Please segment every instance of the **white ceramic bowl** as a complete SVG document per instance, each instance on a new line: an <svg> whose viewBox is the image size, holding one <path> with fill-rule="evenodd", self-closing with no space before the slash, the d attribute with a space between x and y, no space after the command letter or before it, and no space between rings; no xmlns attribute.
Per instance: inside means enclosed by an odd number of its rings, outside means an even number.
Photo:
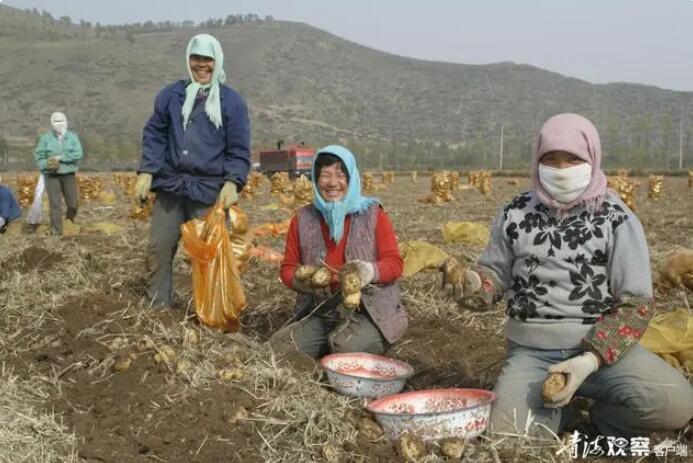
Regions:
<svg viewBox="0 0 693 463"><path fill-rule="evenodd" d="M436 440L448 437L471 439L481 434L486 428L489 420L491 405L496 399L496 395L490 391L478 389L438 389L409 392L381 398L368 405L367 409L373 414L391 440L396 440L403 432L412 432L423 440Z"/></svg>
<svg viewBox="0 0 693 463"><path fill-rule="evenodd" d="M321 359L321 366L326 371L328 380L335 390L341 394L358 397L376 398L398 393L404 388L407 379L413 375L414 371L412 367L405 362L378 355L366 353L339 353L327 355Z"/></svg>

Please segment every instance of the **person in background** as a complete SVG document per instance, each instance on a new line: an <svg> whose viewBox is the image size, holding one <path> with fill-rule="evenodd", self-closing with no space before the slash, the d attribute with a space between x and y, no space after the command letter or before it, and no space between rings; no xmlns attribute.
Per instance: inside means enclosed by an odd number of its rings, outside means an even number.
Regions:
<svg viewBox="0 0 693 463"><path fill-rule="evenodd" d="M55 235L62 235L63 231L62 208L63 197L66 205L66 220L74 221L78 210L79 202L79 197L75 174L78 170L78 164L84 154L77 134L67 130L68 124L65 114L55 111L50 118L52 129L40 137L34 153L35 160L45 179L45 186L48 194L50 209L51 233Z"/></svg>
<svg viewBox="0 0 693 463"><path fill-rule="evenodd" d="M181 235L180 226L187 221L204 216L208 209L219 199L226 209L237 202L239 192L245 184L250 164L250 126L246 103L236 91L225 85L224 58L222 48L216 38L207 34L198 34L189 41L185 56L185 63L190 79L177 81L161 90L155 100L153 113L143 129L142 154L136 186L136 193L140 201L146 201L151 190L156 193L150 229L149 246L147 252L147 294L153 306L171 306L173 301L172 266Z"/></svg>
<svg viewBox="0 0 693 463"><path fill-rule="evenodd" d="M2 184L2 177L0 177L0 233L5 233L12 222L19 218L21 215L21 210L17 202L10 189L6 186Z"/></svg>
<svg viewBox="0 0 693 463"><path fill-rule="evenodd" d="M285 256L280 268L280 276L282 283L297 293L294 311L294 322L274 335L270 342L276 346L279 340L287 337L293 340L298 350L314 358L335 352L365 352L381 354L403 335L408 325L407 316L400 303L400 291L397 281L403 270L403 262L398 249L396 236L389 218L376 199L361 196L360 175L353 154L343 146L331 145L319 150L315 157L312 172L314 202L300 209L292 219L286 239ZM357 311L343 308L338 280L333 273L333 283L325 288L315 287L295 278L296 269L305 264L328 268L337 273L348 262L356 265L362 289L361 305Z"/></svg>
<svg viewBox="0 0 693 463"><path fill-rule="evenodd" d="M482 284L459 285L444 283L444 289L464 306L487 307L506 294L508 320L506 325L507 355L495 388L498 399L492 407L490 428L494 432L519 433L531 418L558 435L570 417L570 402L576 394L594 400L590 410L592 434L627 438L684 427L693 415L693 388L681 374L656 355L637 344L654 313L653 294L648 247L642 226L636 215L609 189L600 165L602 156L598 132L590 121L578 114L559 114L546 121L539 134L531 167L533 189L516 197L499 212L493 224L490 241L475 270L466 269L465 280ZM547 400L542 397L542 384L549 373L564 374L566 386Z"/></svg>

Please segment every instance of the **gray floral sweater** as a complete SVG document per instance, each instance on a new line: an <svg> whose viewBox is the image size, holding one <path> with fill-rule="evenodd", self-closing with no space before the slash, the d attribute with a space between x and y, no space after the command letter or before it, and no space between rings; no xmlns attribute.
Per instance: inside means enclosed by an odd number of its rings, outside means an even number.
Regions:
<svg viewBox="0 0 693 463"><path fill-rule="evenodd" d="M479 271L482 276L485 303L492 303L507 295L507 338L521 345L543 349L562 349L582 347L598 353L605 364L613 364L639 340L653 315L652 288L648 249L642 226L637 218L613 192L609 191L599 212L591 214L582 207L574 208L564 219L558 219L530 192L519 195L497 215L492 228L490 242L479 261Z"/></svg>

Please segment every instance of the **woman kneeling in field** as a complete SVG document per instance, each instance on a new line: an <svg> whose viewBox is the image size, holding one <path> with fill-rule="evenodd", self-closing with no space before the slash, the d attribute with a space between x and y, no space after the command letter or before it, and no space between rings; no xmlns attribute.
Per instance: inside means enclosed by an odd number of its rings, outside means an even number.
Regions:
<svg viewBox="0 0 693 463"><path fill-rule="evenodd" d="M284 284L298 293L294 310L296 321L273 336L273 340L290 338L299 350L315 358L331 352L359 352L382 353L403 334L408 324L407 316L400 304L400 294L397 280L403 271L403 261L398 250L396 236L389 218L376 199L362 196L359 172L353 154L343 146L331 145L320 150L315 157L312 173L314 196L313 203L301 208L292 219L286 241L285 257L281 267L281 279ZM361 294L360 304L350 310L343 302L338 273L346 264L350 264L358 278ZM301 274L307 265L329 270L329 283L324 286Z"/></svg>
<svg viewBox="0 0 693 463"><path fill-rule="evenodd" d="M653 296L648 248L641 223L616 194L606 188L606 177L600 168L601 150L598 132L591 122L577 114L560 114L549 119L539 133L531 170L534 189L519 196L501 210L495 219L489 244L479 261L476 271L465 270L466 285L443 285L461 304L487 307L507 293L507 356L495 388L498 398L491 413L491 429L495 432L522 432L530 414L539 423L558 434L568 418L566 408L575 394L595 400L589 414L600 435L625 437L642 436L654 431L677 429L686 425L693 414L693 388L680 373L638 343L654 312ZM566 381L557 393L542 392L543 383L549 373L561 374L557 379Z"/></svg>

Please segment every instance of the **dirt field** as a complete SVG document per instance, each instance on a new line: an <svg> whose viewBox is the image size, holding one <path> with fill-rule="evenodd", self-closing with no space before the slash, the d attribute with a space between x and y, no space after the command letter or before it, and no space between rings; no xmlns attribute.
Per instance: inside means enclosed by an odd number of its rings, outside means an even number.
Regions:
<svg viewBox="0 0 693 463"><path fill-rule="evenodd" d="M55 238L44 233L0 235L0 461L169 462L200 462L399 461L394 449L385 439L370 443L348 419L362 404L329 391L312 363L300 357L279 360L264 342L289 319L294 294L279 283L276 264L253 260L243 279L250 307L243 314L241 334L225 335L198 325L189 305L191 287L190 268L180 251L174 267L180 309L154 310L143 299L144 255L148 238L148 224L126 218L130 203L119 191L117 205L84 202L77 219L83 230L77 237ZM503 307L488 313L463 312L436 294L437 274L421 273L402 281L403 298L412 322L406 335L388 354L410 362L417 371L407 387L413 389L458 386L492 388L503 358ZM529 179L519 179L519 185L508 185L508 178L495 178L493 192L487 199L475 190L455 192L456 200L442 206L419 205L415 200L429 193L429 179L421 175L414 185L408 177L399 177L389 190L377 194L392 218L400 240L425 240L460 258L475 259L482 248L445 245L439 227L447 221L490 221L499 207L528 186ZM685 177L665 179L664 198L658 202L646 200L647 178L637 193L637 213L646 229L654 269L674 245L693 246L693 189L687 188ZM494 441L468 443L463 461L566 461L566 454L556 455L559 444L519 438ZM254 224L285 220L291 212L273 207L266 183L257 198L240 202ZM685 305L683 293L657 291L658 310L664 311ZM123 227L110 236L88 227L96 222L111 222ZM284 238L266 238L260 243L282 251ZM167 351L168 345L176 356L168 362L155 362L155 354ZM431 444L425 462L445 461ZM218 377L221 369L235 369L236 379L224 381ZM130 367L116 374L114 364L129 359ZM690 430L680 436L693 452ZM116 191L108 174L106 189ZM2 178L14 188L10 174Z"/></svg>

